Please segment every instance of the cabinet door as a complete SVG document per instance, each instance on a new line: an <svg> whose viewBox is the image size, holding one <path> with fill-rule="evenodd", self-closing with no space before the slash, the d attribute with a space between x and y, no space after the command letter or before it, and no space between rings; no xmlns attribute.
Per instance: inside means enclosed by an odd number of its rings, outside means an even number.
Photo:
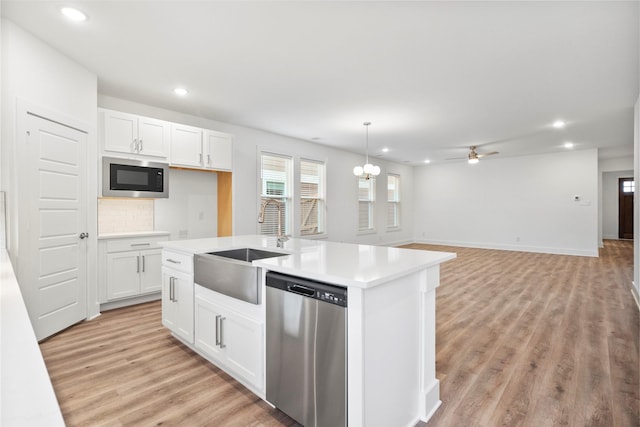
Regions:
<svg viewBox="0 0 640 427"><path fill-rule="evenodd" d="M227 367L237 375L256 387L257 390L262 390L263 384L263 363L264 359L263 342L263 324L251 319L231 311L227 311L220 320L220 327L222 335L221 340L223 345L225 345Z"/></svg>
<svg viewBox="0 0 640 427"><path fill-rule="evenodd" d="M139 294L139 277L140 265L139 252L130 252L112 253L107 255L107 297L109 300L132 296Z"/></svg>
<svg viewBox="0 0 640 427"><path fill-rule="evenodd" d="M162 317L163 325L170 329L173 333L180 337L188 343L193 344L193 325L194 321L193 312L194 303L193 286L193 276L189 275L169 269L163 267L162 280Z"/></svg>
<svg viewBox="0 0 640 427"><path fill-rule="evenodd" d="M175 165L199 167L203 167L202 140L202 129L194 127L176 124L172 124L171 129L171 164Z"/></svg>
<svg viewBox="0 0 640 427"><path fill-rule="evenodd" d="M205 130L204 133L204 141L205 167L211 169L232 171L233 140L231 135L213 131Z"/></svg>
<svg viewBox="0 0 640 427"><path fill-rule="evenodd" d="M195 347L215 361L219 362L223 362L223 350L219 344L219 336L220 332L219 325L219 320L223 317L220 308L200 297L196 295L195 300Z"/></svg>
<svg viewBox="0 0 640 427"><path fill-rule="evenodd" d="M170 136L170 123L155 119L144 117L139 117L138 123L139 153L146 156L151 156L166 160L168 156Z"/></svg>
<svg viewBox="0 0 640 427"><path fill-rule="evenodd" d="M140 251L140 258L141 263L140 270L140 293L147 293L160 291L162 287L162 252L161 248L156 250Z"/></svg>
<svg viewBox="0 0 640 427"><path fill-rule="evenodd" d="M108 110L104 110L100 114L102 125L103 150L107 151L127 153L137 153L138 118L135 115Z"/></svg>

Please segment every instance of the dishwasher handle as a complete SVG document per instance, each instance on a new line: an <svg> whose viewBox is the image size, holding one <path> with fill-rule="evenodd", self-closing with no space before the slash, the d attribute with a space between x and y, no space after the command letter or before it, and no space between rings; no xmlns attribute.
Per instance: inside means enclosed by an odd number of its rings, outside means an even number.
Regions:
<svg viewBox="0 0 640 427"><path fill-rule="evenodd" d="M315 290L312 288L293 283L287 283L287 287L289 291L295 293L310 297L316 296L315 295Z"/></svg>

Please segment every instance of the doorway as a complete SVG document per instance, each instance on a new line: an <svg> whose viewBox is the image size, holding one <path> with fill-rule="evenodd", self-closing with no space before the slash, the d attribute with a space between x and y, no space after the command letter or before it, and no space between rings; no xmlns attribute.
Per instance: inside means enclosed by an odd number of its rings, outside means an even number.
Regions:
<svg viewBox="0 0 640 427"><path fill-rule="evenodd" d="M633 239L633 205L635 189L635 183L633 178L626 177L624 178L619 178L618 194L619 204L619 239Z"/></svg>

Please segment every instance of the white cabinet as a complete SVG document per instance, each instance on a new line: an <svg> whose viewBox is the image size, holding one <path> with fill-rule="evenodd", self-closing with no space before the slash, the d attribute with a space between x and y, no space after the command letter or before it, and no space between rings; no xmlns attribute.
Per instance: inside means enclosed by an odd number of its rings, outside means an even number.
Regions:
<svg viewBox="0 0 640 427"><path fill-rule="evenodd" d="M203 165L202 138L202 129L184 125L176 124L172 124L171 129L171 165L193 167L201 168Z"/></svg>
<svg viewBox="0 0 640 427"><path fill-rule="evenodd" d="M157 242L168 240L168 234L164 235L140 237L119 237L101 238L99 242L99 301L103 303L155 293L161 290L162 277L161 276L162 252Z"/></svg>
<svg viewBox="0 0 640 427"><path fill-rule="evenodd" d="M193 256L164 249L162 253L162 324L169 329L186 343L193 344L194 336L194 288L193 265Z"/></svg>
<svg viewBox="0 0 640 427"><path fill-rule="evenodd" d="M202 354L224 370L246 385L259 393L263 390L264 376L263 370L264 362L263 335L264 323L240 313L217 301L214 292L200 286L196 286L195 305L195 347Z"/></svg>
<svg viewBox="0 0 640 427"><path fill-rule="evenodd" d="M129 252L111 253L107 254L107 298L110 300L153 292L161 291L161 249Z"/></svg>
<svg viewBox="0 0 640 427"><path fill-rule="evenodd" d="M232 136L224 133L207 130L205 130L203 137L203 155L204 167L210 169L232 171L233 140Z"/></svg>
<svg viewBox="0 0 640 427"><path fill-rule="evenodd" d="M193 275L170 268L162 267L162 324L187 343L193 344L194 304L194 290Z"/></svg>
<svg viewBox="0 0 640 427"><path fill-rule="evenodd" d="M169 152L170 132L170 122L115 111L100 109L100 132L103 154L122 153L139 157L149 157L158 160L167 160Z"/></svg>
<svg viewBox="0 0 640 427"><path fill-rule="evenodd" d="M232 170L233 136L228 134L184 125L172 124L171 131L171 166L182 166L201 169L230 171Z"/></svg>

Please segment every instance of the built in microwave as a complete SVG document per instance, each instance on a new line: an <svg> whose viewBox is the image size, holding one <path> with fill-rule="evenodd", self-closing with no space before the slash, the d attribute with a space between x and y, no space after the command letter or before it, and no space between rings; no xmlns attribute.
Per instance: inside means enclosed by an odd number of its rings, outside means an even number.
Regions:
<svg viewBox="0 0 640 427"><path fill-rule="evenodd" d="M168 198L168 183L169 169L167 164L138 160L103 157L102 162L102 196L107 197L130 197L153 198Z"/></svg>

